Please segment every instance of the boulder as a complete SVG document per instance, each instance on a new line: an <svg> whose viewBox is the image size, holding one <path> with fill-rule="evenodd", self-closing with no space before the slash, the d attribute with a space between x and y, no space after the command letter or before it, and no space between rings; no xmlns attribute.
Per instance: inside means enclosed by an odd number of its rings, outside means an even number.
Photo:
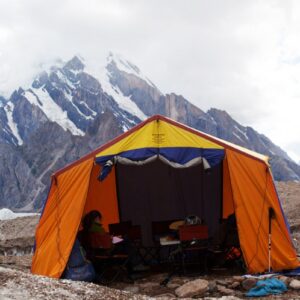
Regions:
<svg viewBox="0 0 300 300"><path fill-rule="evenodd" d="M227 286L230 282L229 280L218 280L215 282L219 285L223 286Z"/></svg>
<svg viewBox="0 0 300 300"><path fill-rule="evenodd" d="M296 279L294 279L290 282L289 287L296 290L300 290L300 281Z"/></svg>
<svg viewBox="0 0 300 300"><path fill-rule="evenodd" d="M222 296L222 297L218 299L220 300L240 300L241 298L233 296Z"/></svg>
<svg viewBox="0 0 300 300"><path fill-rule="evenodd" d="M221 294L226 295L234 295L235 291L234 293L234 290L230 289L220 285L219 286L218 284L217 289Z"/></svg>
<svg viewBox="0 0 300 300"><path fill-rule="evenodd" d="M139 287L143 289L148 288L152 288L157 287L159 286L159 282L155 282L149 281L148 282L142 283L139 284Z"/></svg>
<svg viewBox="0 0 300 300"><path fill-rule="evenodd" d="M286 276L279 276L278 279L279 280L283 282L287 285L289 285L289 283L291 280L292 279Z"/></svg>
<svg viewBox="0 0 300 300"><path fill-rule="evenodd" d="M203 299L208 300L241 300L241 298L234 296L223 296L221 297L206 297Z"/></svg>
<svg viewBox="0 0 300 300"><path fill-rule="evenodd" d="M240 282L236 281L234 282L228 286L228 288L235 289L240 286Z"/></svg>
<svg viewBox="0 0 300 300"><path fill-rule="evenodd" d="M232 277L233 281L241 282L244 281L245 278L242 276L234 276Z"/></svg>
<svg viewBox="0 0 300 300"><path fill-rule="evenodd" d="M175 291L175 294L180 298L191 297L196 296L200 296L204 294L208 291L208 287L209 283L207 280L199 279L195 279L197 280L190 281L177 288Z"/></svg>
<svg viewBox="0 0 300 300"><path fill-rule="evenodd" d="M126 286L123 290L134 294L139 293L139 287L135 285L129 285L131 286Z"/></svg>
<svg viewBox="0 0 300 300"><path fill-rule="evenodd" d="M249 290L255 286L257 281L257 279L253 278L249 278L245 279L242 283L242 287L246 290L248 291Z"/></svg>
<svg viewBox="0 0 300 300"><path fill-rule="evenodd" d="M177 298L174 294L170 293L165 293L163 294L158 295L154 298L158 299L163 300L168 300Z"/></svg>
<svg viewBox="0 0 300 300"><path fill-rule="evenodd" d="M175 289L179 287L181 285L178 283L169 283L168 282L167 287L171 289Z"/></svg>
<svg viewBox="0 0 300 300"><path fill-rule="evenodd" d="M208 289L210 293L212 293L216 291L217 291L217 286L216 281L212 281L214 280L210 281L209 282Z"/></svg>

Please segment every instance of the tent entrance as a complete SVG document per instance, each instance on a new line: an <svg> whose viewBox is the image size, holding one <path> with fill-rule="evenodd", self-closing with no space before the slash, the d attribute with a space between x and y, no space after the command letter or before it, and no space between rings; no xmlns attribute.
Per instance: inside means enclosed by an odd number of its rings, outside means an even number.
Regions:
<svg viewBox="0 0 300 300"><path fill-rule="evenodd" d="M210 172L205 172L202 165L195 166L183 169L177 169L167 165L157 159L153 162L142 166L134 166L130 165L116 164L116 178L120 220L123 221L131 220L133 224L141 226L142 231L143 241L146 246L152 245L152 240L151 225L153 221L159 221L179 219L183 219L189 215L198 215L208 225L210 237L218 230L220 219L222 215L222 162L208 171Z"/></svg>

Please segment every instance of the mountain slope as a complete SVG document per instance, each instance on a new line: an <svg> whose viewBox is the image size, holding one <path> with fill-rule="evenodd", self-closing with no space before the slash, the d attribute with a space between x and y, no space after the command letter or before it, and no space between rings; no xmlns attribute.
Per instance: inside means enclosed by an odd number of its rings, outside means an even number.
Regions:
<svg viewBox="0 0 300 300"><path fill-rule="evenodd" d="M206 113L191 103L182 96L174 94L169 94L163 95L154 85L146 82L144 78L140 78L135 74L118 69L118 65L112 61L108 66L111 78L111 83L116 86L126 95L131 95L131 98L136 104L146 115L157 114L157 113L165 115L194 128L258 152L269 156L271 163L275 179L280 180L300 180L300 166L295 163L284 151L265 136L256 132L253 128L243 126L231 118L229 114L224 111L212 108Z"/></svg>
<svg viewBox="0 0 300 300"><path fill-rule="evenodd" d="M204 112L183 97L173 93L163 94L138 68L128 61L111 53L104 64L90 62L76 56L66 63L58 63L38 75L33 81L31 86L20 88L14 92L8 100L0 97L0 207L8 207L16 209L33 210L41 208L49 186L51 173L132 127L152 114L161 114L200 130L270 156L275 178L281 180L300 180L300 167L292 161L284 151L250 127L244 127L234 120L224 111L214 109Z"/></svg>

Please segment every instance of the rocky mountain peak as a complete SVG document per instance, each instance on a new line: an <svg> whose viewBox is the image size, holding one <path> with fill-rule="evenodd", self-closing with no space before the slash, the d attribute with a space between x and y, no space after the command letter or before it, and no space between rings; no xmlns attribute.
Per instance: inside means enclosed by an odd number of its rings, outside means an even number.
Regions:
<svg viewBox="0 0 300 300"><path fill-rule="evenodd" d="M228 123L237 123L225 110L221 110L216 108L210 108L207 112L210 116L214 118L215 117L220 120L226 121Z"/></svg>
<svg viewBox="0 0 300 300"><path fill-rule="evenodd" d="M32 84L32 87L35 88L39 88L47 83L48 79L48 73L45 71L44 71L40 73L34 80Z"/></svg>
<svg viewBox="0 0 300 300"><path fill-rule="evenodd" d="M130 79L134 81L143 81L149 85L157 90L158 90L156 86L154 85L152 81L149 80L140 70L136 65L121 56L121 55L110 52L107 58L107 67L106 67L109 72L115 73L116 68L118 72L124 73L130 76L131 77Z"/></svg>
<svg viewBox="0 0 300 300"><path fill-rule="evenodd" d="M0 107L3 107L6 102L6 99L4 97L0 96Z"/></svg>
<svg viewBox="0 0 300 300"><path fill-rule="evenodd" d="M120 55L110 52L107 58L107 62L108 64L113 63L117 65L119 69L119 70L123 70L128 73L129 72L134 73L138 75L142 74L141 73L140 69L137 66L125 59Z"/></svg>
<svg viewBox="0 0 300 300"><path fill-rule="evenodd" d="M246 146L247 142L246 143L245 138L247 141L248 138L246 134L247 134L247 128L241 125L232 118L226 111L214 108L212 108L207 111L207 113L211 118L214 121L218 124L219 135L222 131L223 138L230 140L236 143L241 145L242 146ZM233 134L234 131L235 133L235 139L231 140L229 136Z"/></svg>
<svg viewBox="0 0 300 300"><path fill-rule="evenodd" d="M75 56L65 64L64 68L69 70L72 71L81 71L83 70L85 66L81 59L77 56Z"/></svg>

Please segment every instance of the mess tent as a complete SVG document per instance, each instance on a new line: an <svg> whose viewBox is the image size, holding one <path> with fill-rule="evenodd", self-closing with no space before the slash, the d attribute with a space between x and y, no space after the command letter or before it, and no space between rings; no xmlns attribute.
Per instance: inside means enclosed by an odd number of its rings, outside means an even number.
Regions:
<svg viewBox="0 0 300 300"><path fill-rule="evenodd" d="M201 217L209 227L209 236L215 236L221 220L235 213L241 251L248 273L258 273L268 271L270 263L273 271L296 269L300 266L291 238L288 224L281 207L267 157L193 129L163 116L157 115L148 119L89 154L53 174L49 193L35 235L35 251L32 263L32 273L56 278L60 278L65 268L83 217L92 210L102 211L104 228L109 224L130 220L133 224L140 225L142 230L143 242L147 245L151 243L151 221L182 219L191 214ZM269 231L270 221L272 225L272 251L269 262Z"/></svg>

